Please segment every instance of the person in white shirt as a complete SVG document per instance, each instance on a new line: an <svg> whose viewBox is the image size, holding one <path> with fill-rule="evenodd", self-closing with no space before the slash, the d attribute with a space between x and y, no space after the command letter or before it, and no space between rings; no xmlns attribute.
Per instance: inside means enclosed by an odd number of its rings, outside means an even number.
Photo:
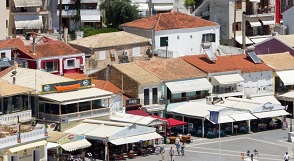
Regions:
<svg viewBox="0 0 294 161"><path fill-rule="evenodd" d="M286 154L284 156L284 160L287 161L289 160L289 156L287 151Z"/></svg>

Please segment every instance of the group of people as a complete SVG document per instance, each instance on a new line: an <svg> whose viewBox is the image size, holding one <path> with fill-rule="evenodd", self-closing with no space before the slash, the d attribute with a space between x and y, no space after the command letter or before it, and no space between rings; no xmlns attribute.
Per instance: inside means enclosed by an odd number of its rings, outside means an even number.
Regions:
<svg viewBox="0 0 294 161"><path fill-rule="evenodd" d="M184 156L185 154L186 146L185 148L185 143L183 142L181 146L180 144L180 140L177 138L175 142L176 148L178 155ZM169 154L171 158L171 161L175 161L175 152L173 148L171 147L170 146ZM165 151L163 147L161 150L162 161L164 161L164 155Z"/></svg>

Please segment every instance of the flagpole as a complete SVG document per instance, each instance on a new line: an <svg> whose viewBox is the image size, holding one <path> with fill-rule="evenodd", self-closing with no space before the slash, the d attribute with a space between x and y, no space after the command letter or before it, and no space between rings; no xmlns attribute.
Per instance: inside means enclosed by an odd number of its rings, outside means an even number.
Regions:
<svg viewBox="0 0 294 161"><path fill-rule="evenodd" d="M218 118L219 132L219 161L221 161L221 148L220 135L220 116L218 112Z"/></svg>

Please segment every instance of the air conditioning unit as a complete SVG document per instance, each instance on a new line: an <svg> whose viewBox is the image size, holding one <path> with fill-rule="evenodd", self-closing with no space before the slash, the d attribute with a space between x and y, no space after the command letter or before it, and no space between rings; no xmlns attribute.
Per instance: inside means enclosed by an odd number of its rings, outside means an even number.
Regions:
<svg viewBox="0 0 294 161"><path fill-rule="evenodd" d="M115 53L111 53L110 56L111 58L115 58L116 54Z"/></svg>
<svg viewBox="0 0 294 161"><path fill-rule="evenodd" d="M211 105L212 103L213 105L213 97L209 96L206 96L206 103Z"/></svg>
<svg viewBox="0 0 294 161"><path fill-rule="evenodd" d="M272 36L277 36L278 34L278 32L272 32Z"/></svg>
<svg viewBox="0 0 294 161"><path fill-rule="evenodd" d="M80 70L84 70L84 66L85 68L84 64L80 64Z"/></svg>

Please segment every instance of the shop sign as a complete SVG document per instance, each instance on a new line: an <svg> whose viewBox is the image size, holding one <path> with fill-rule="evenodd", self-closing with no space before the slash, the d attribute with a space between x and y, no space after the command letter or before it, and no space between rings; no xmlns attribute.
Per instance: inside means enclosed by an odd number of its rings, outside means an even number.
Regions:
<svg viewBox="0 0 294 161"><path fill-rule="evenodd" d="M85 137L86 136L82 135L69 134L67 135L58 141L57 143L61 145L67 143L76 141L85 139Z"/></svg>
<svg viewBox="0 0 294 161"><path fill-rule="evenodd" d="M31 157L32 157L32 154L28 154L27 151L27 149L25 149L21 156L18 158L21 159Z"/></svg>
<svg viewBox="0 0 294 161"><path fill-rule="evenodd" d="M138 98L131 98L127 100L126 101L126 105L133 105L140 104L140 99Z"/></svg>
<svg viewBox="0 0 294 161"><path fill-rule="evenodd" d="M89 79L76 80L72 81L56 83L48 84L41 85L42 89L41 93L52 93L56 92L67 91L74 90L82 88L90 88L92 85L92 79L89 78Z"/></svg>
<svg viewBox="0 0 294 161"><path fill-rule="evenodd" d="M274 105L269 103L265 104L262 106L262 111L270 111L274 109Z"/></svg>

